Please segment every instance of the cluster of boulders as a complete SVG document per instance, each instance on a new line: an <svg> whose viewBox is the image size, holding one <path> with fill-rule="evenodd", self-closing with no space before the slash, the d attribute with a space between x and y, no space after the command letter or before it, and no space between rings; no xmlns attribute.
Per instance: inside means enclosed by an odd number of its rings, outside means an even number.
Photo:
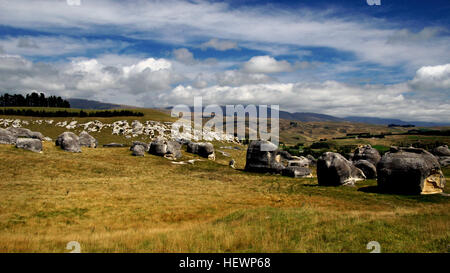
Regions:
<svg viewBox="0 0 450 273"><path fill-rule="evenodd" d="M196 154L211 160L215 160L215 152L214 147L211 143L205 142L196 143L189 141L170 141L163 138L158 138L148 144L140 141L135 141L130 148L130 150L134 156L144 156L146 152L153 155L162 156L171 160L176 160L182 157L182 153L181 150L183 145L186 145L186 152Z"/></svg>
<svg viewBox="0 0 450 273"><path fill-rule="evenodd" d="M444 167L450 165L450 150L447 145L445 145L437 147L431 151L434 155L438 161L441 166Z"/></svg>
<svg viewBox="0 0 450 273"><path fill-rule="evenodd" d="M301 157L291 156L287 151L280 151L276 145L268 141L263 141L252 141L249 145L247 150L245 170L250 172L271 173L276 173L292 177L311 177L311 172L308 166L314 163L306 157Z"/></svg>
<svg viewBox="0 0 450 273"><path fill-rule="evenodd" d="M44 140L44 136L39 132L34 132L28 129L12 127L8 127L7 129L0 128L0 144L5 144L14 145L18 148L28 150L35 152L42 152L42 140Z"/></svg>
<svg viewBox="0 0 450 273"><path fill-rule="evenodd" d="M55 145L60 147L64 150L70 152L76 153L80 153L81 151L81 147L97 148L98 144L98 141L93 137L87 133L88 132L82 131L79 136L72 132L65 132L59 135L55 142Z"/></svg>
<svg viewBox="0 0 450 273"><path fill-rule="evenodd" d="M430 194L443 192L445 181L438 158L445 161L450 154L447 146L442 146L433 150L435 155L423 149L394 147L381 157L378 151L369 145L365 145L357 148L351 156L352 161L347 159L339 153L325 152L316 160L318 184L326 186L352 185L367 178L377 178L380 191L407 194ZM248 145L245 170L253 172L274 173L280 173L285 176L296 177L307 177L311 175L309 167L315 163L314 157L295 157L284 151L280 151L275 145L267 141L253 141Z"/></svg>
<svg viewBox="0 0 450 273"><path fill-rule="evenodd" d="M194 128L190 132L175 130L173 122L161 122L149 120L144 122L134 120L130 123L126 120L121 120L110 123L104 123L98 120L91 121L84 123L80 123L76 120L63 121L57 122L53 120L35 120L29 121L17 119L0 119L0 127L9 127L18 128L31 124L45 124L64 128L70 130L83 130L88 133L95 132L100 132L108 128L113 135L122 135L126 138L132 138L145 135L151 139L162 138L169 140L174 140L179 141L183 139L192 139L195 141L199 141L199 136L201 136L204 141L213 141L240 142L237 138L232 135L212 131L205 128L201 131Z"/></svg>

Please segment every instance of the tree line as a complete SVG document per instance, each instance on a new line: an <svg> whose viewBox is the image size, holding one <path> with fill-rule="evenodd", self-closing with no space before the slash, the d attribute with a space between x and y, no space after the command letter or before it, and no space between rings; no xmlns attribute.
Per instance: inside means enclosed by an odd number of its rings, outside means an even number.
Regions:
<svg viewBox="0 0 450 273"><path fill-rule="evenodd" d="M0 106L5 107L49 107L66 108L70 108L70 104L69 101L65 100L60 97L53 96L47 97L42 93L39 94L34 92L25 96L19 94L15 94L11 95L7 93L0 96Z"/></svg>
<svg viewBox="0 0 450 273"><path fill-rule="evenodd" d="M25 109L0 109L0 115L17 116L22 116L45 117L106 117L129 116L136 116L140 117L145 115L141 112L126 110L113 110L91 111L87 112L82 110L78 111L68 111L64 110L52 111L39 110Z"/></svg>

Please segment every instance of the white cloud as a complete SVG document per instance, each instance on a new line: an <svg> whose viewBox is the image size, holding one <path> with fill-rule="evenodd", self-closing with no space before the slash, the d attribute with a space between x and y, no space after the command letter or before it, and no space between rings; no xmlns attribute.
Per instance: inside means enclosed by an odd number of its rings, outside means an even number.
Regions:
<svg viewBox="0 0 450 273"><path fill-rule="evenodd" d="M144 1L134 2L107 0L85 1L81 6L75 7L68 6L64 1L27 1L23 0L9 1L0 0L0 24L22 28L28 28L56 33L60 33L70 29L71 33L104 33L104 26L108 26L108 31L114 31L115 34L138 39L152 39L179 45L197 44L199 37L214 37L220 41L237 41L241 46L244 42L247 46L271 45L265 49L272 55L277 55L274 51L286 46L299 47L320 47L331 48L352 54L360 60L385 65L401 65L418 67L450 62L450 39L447 34L437 35L429 28L415 32L408 30L404 31L397 23L364 15L354 16L340 13L338 18L332 9L320 11L303 8L299 10L283 10L275 6L247 7L232 10L226 3L220 2L194 1ZM392 43L392 39L399 33L408 38L408 42ZM419 39L415 36L430 39Z"/></svg>
<svg viewBox="0 0 450 273"><path fill-rule="evenodd" d="M196 60L195 60L192 52L185 48L179 48L181 49L177 49L173 50L173 54L175 59L180 62L184 64L189 64L187 65L195 64L196 62Z"/></svg>
<svg viewBox="0 0 450 273"><path fill-rule="evenodd" d="M424 91L431 90L445 90L450 93L450 64L443 64L445 65L429 66L425 66L420 68L416 73L414 79L409 83L416 88Z"/></svg>
<svg viewBox="0 0 450 273"><path fill-rule="evenodd" d="M236 42L231 41L227 40L220 40L216 38L214 38L204 43L199 46L204 50L208 49L209 48L213 48L220 51L224 51L234 49L239 49L239 48Z"/></svg>
<svg viewBox="0 0 450 273"><path fill-rule="evenodd" d="M216 73L216 80L219 86L239 86L249 84L254 84L265 83L276 82L276 79L273 78L264 74L259 73L259 74L246 73L236 70L227 70L227 71Z"/></svg>
<svg viewBox="0 0 450 273"><path fill-rule="evenodd" d="M272 57L268 56L254 56L250 60L243 64L243 71L251 73L275 73L291 71L292 69L290 63L284 60L278 61Z"/></svg>

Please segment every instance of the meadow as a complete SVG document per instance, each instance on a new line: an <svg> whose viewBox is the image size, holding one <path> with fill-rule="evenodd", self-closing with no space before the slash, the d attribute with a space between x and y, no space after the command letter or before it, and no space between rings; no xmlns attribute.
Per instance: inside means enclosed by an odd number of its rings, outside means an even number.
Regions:
<svg viewBox="0 0 450 273"><path fill-rule="evenodd" d="M44 142L44 150L41 154L17 149L10 145L0 145L0 252L68 252L65 245L70 241L79 241L82 252L370 252L366 248L368 241L380 242L382 252L450 252L450 237L449 188L450 168L443 169L448 182L443 195L411 196L377 193L376 180L359 181L355 187L319 187L315 178L297 179L276 175L244 173L246 146L238 145L242 150L221 150L222 143L215 143L216 148L232 155L236 162L236 170L228 166L229 158L217 153L216 161L203 160L191 165L174 165L169 160L148 154L144 157L133 157L127 148L83 148L83 153L75 154L63 151L50 142ZM63 128L46 127L32 128L54 138ZM170 118L151 111L141 120ZM101 143L112 141L111 137L105 132L95 135ZM199 158L184 151L182 160ZM103 119L109 122L114 119Z"/></svg>

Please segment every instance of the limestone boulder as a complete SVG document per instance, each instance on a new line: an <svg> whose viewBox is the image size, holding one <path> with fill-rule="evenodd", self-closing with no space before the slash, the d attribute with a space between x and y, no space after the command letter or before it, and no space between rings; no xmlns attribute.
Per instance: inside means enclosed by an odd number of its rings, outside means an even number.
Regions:
<svg viewBox="0 0 450 273"><path fill-rule="evenodd" d="M320 156L317 162L317 173L318 181L319 185L329 186L350 185L354 185L355 182L363 180L366 178L362 170L354 166L352 162L348 160L343 156L337 153L331 152L326 152Z"/></svg>
<svg viewBox="0 0 450 273"><path fill-rule="evenodd" d="M353 157L350 159L355 162L359 160L366 160L373 164L375 167L379 161L380 161L381 157L378 151L372 147L368 144L357 148L354 152Z"/></svg>
<svg viewBox="0 0 450 273"><path fill-rule="evenodd" d="M416 148L404 148L392 147L390 151L385 154L377 165L378 183L378 187L383 191L404 194L431 194L443 192L445 184L445 178L441 170L438 160L430 153L422 149Z"/></svg>
<svg viewBox="0 0 450 273"><path fill-rule="evenodd" d="M251 172L274 173L280 173L284 167L281 161L281 155L279 155L279 151L278 147L274 144L268 141L263 141L252 141L249 145L247 149L246 161L245 170Z"/></svg>
<svg viewBox="0 0 450 273"><path fill-rule="evenodd" d="M17 138L11 131L1 128L0 129L0 144L15 144L17 139Z"/></svg>
<svg viewBox="0 0 450 273"><path fill-rule="evenodd" d="M38 139L32 138L18 138L15 146L16 148L23 149L38 153L42 152L42 141Z"/></svg>
<svg viewBox="0 0 450 273"><path fill-rule="evenodd" d="M80 153L81 151L81 147L79 139L79 137L75 134L71 132L65 132L61 134L60 134L56 140L55 143L56 146L60 146L63 150L70 152L76 153Z"/></svg>
<svg viewBox="0 0 450 273"><path fill-rule="evenodd" d="M367 179L372 179L377 177L376 166L374 165L370 162L366 160L359 160L353 163L353 165L362 170Z"/></svg>
<svg viewBox="0 0 450 273"><path fill-rule="evenodd" d="M82 131L79 135L79 137L80 145L84 147L95 148L97 148L98 144L98 141L88 133L86 131Z"/></svg>
<svg viewBox="0 0 450 273"><path fill-rule="evenodd" d="M28 138L32 138L41 140L45 137L39 132L35 132L25 128L22 128L10 127L6 129L9 131L16 137Z"/></svg>

